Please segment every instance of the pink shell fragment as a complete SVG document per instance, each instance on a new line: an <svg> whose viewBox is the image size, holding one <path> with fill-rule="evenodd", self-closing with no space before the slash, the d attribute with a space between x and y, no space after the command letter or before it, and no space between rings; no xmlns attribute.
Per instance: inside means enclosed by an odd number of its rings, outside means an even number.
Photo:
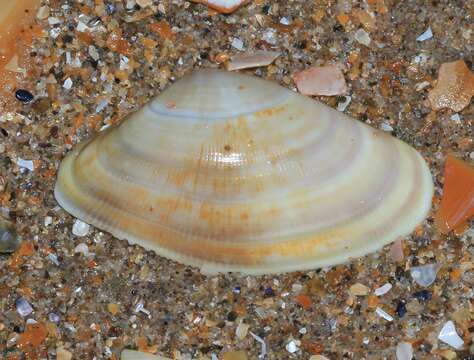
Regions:
<svg viewBox="0 0 474 360"><path fill-rule="evenodd" d="M228 64L227 69L231 71L236 70L257 67L270 65L281 53L274 51L257 51L250 54L239 54L231 58L231 62Z"/></svg>
<svg viewBox="0 0 474 360"><path fill-rule="evenodd" d="M249 2L249 0L191 0L192 2L204 4L208 6L210 8L222 13L228 14L233 12L243 5Z"/></svg>
<svg viewBox="0 0 474 360"><path fill-rule="evenodd" d="M342 72L339 68L333 65L327 65L329 66L313 67L298 73L294 75L294 80L299 92L304 95L321 95L328 96L345 94L347 90L346 82Z"/></svg>
<svg viewBox="0 0 474 360"><path fill-rule="evenodd" d="M395 262L399 262L403 260L404 259L403 248L402 240L401 239L397 239L396 241L392 243L390 250L390 258Z"/></svg>
<svg viewBox="0 0 474 360"><path fill-rule="evenodd" d="M439 70L439 76L435 87L430 91L428 95L431 105L434 110L439 110L443 108L449 108L456 112L460 111L469 105L472 96L474 96L474 74L467 66L463 60L456 61L442 64Z"/></svg>

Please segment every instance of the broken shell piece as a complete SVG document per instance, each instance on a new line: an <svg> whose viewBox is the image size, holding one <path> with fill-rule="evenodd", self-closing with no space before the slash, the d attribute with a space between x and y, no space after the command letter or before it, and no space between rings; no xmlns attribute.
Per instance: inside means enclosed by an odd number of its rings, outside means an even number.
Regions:
<svg viewBox="0 0 474 360"><path fill-rule="evenodd" d="M120 359L123 360L172 360L169 358L158 355L155 355L148 353L133 350L125 349L121 352L121 356Z"/></svg>
<svg viewBox="0 0 474 360"><path fill-rule="evenodd" d="M397 344L396 350L396 354L397 360L412 360L413 356L413 348L410 342L401 342Z"/></svg>
<svg viewBox="0 0 474 360"><path fill-rule="evenodd" d="M425 287L429 286L435 281L437 273L441 266L438 264L430 264L426 265L413 267L409 270L414 281L419 285Z"/></svg>
<svg viewBox="0 0 474 360"><path fill-rule="evenodd" d="M456 349L460 349L463 347L464 343L463 339L457 334L454 323L450 320L451 321L447 321L441 330L439 334L438 339L451 346Z"/></svg>
<svg viewBox="0 0 474 360"><path fill-rule="evenodd" d="M326 66L309 68L294 75L294 80L299 92L304 95L325 95L323 96L341 95L346 93L347 89L346 81L342 72L337 66L331 65Z"/></svg>
<svg viewBox="0 0 474 360"><path fill-rule="evenodd" d="M232 57L230 62L226 68L231 71L249 68L264 66L270 65L281 53L274 51L257 51L250 54L239 54Z"/></svg>
<svg viewBox="0 0 474 360"><path fill-rule="evenodd" d="M439 76L435 87L430 91L428 95L431 105L434 110L439 110L443 108L449 108L454 111L458 112L468 106L474 93L474 74L467 66L463 60L456 61L442 64L439 70Z"/></svg>
<svg viewBox="0 0 474 360"><path fill-rule="evenodd" d="M430 208L433 188L430 172L421 156L406 144L322 104L271 82L238 73L215 70L200 70L178 81L140 110L130 116L117 127L100 132L95 138L79 145L62 161L55 190L56 199L64 209L87 223L155 251L161 255L189 265L198 266L205 273L228 271L257 274L309 269L337 264L376 250L397 238L409 234L425 217Z"/></svg>
<svg viewBox="0 0 474 360"><path fill-rule="evenodd" d="M390 253L390 258L395 262L401 262L404 258L403 247L403 243L401 239L397 239L391 244L389 255Z"/></svg>
<svg viewBox="0 0 474 360"><path fill-rule="evenodd" d="M193 2L207 5L208 7L213 9L221 13L227 14L231 13L235 11L242 6L249 2L249 0L190 0Z"/></svg>
<svg viewBox="0 0 474 360"><path fill-rule="evenodd" d="M446 158L444 173L444 179L443 194L440 206L435 218L435 222L439 230L443 233L447 233L458 228L463 226L470 218L474 216L474 167L450 154Z"/></svg>

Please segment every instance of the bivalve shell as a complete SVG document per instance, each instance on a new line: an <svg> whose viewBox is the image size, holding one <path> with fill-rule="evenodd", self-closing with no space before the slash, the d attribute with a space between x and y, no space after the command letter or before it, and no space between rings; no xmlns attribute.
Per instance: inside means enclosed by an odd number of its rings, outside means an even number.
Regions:
<svg viewBox="0 0 474 360"><path fill-rule="evenodd" d="M424 219L430 209L433 187L430 172L420 154L406 144L307 97L256 77L216 70L200 70L178 81L140 110L130 115L117 127L108 129L94 138L79 145L61 163L55 190L56 199L65 210L87 223L174 260L199 267L204 272L234 271L253 274L274 273L334 265L376 250L400 237L407 235Z"/></svg>

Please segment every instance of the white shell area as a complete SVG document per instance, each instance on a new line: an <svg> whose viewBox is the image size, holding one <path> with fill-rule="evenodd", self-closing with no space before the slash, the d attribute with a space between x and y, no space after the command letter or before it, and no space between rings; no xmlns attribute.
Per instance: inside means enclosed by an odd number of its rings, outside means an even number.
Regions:
<svg viewBox="0 0 474 360"><path fill-rule="evenodd" d="M55 191L56 199L63 208L76 217L116 236L141 245L171 259L201 268L202 272L234 271L253 274L274 273L315 268L341 263L379 249L384 245L409 234L426 216L430 208L433 188L430 172L422 157L410 146L316 101L259 78L217 70L199 70L178 81L140 110L126 118L121 124L76 147L61 164Z"/></svg>

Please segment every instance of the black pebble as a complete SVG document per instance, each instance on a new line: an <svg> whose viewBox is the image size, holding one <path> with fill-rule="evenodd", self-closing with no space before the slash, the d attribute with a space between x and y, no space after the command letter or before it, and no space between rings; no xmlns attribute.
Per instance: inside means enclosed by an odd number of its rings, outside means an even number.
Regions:
<svg viewBox="0 0 474 360"><path fill-rule="evenodd" d="M432 295L430 291L426 290L423 290L416 292L412 295L420 301L427 301L431 299Z"/></svg>
<svg viewBox="0 0 474 360"><path fill-rule="evenodd" d="M227 316L227 320L232 322L236 320L238 315L233 311L229 312Z"/></svg>
<svg viewBox="0 0 474 360"><path fill-rule="evenodd" d="M28 103L32 101L34 97L28 90L20 89L15 92L15 98L24 103Z"/></svg>
<svg viewBox="0 0 474 360"><path fill-rule="evenodd" d="M404 316L405 315L407 311L405 303L403 301L399 301L397 305L396 311L398 315L400 318Z"/></svg>
<svg viewBox="0 0 474 360"><path fill-rule="evenodd" d="M265 289L264 293L264 297L273 297L275 295L273 289L270 287L269 287Z"/></svg>

